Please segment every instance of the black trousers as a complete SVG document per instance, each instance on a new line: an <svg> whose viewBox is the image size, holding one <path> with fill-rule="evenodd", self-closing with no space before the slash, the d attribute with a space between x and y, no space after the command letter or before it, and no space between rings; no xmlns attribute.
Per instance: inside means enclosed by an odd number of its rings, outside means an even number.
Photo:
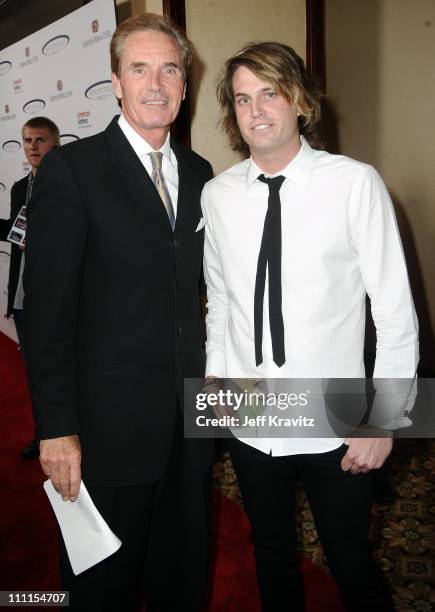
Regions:
<svg viewBox="0 0 435 612"><path fill-rule="evenodd" d="M16 330L20 347L21 352L26 365L26 343L25 338L26 336L25 331L24 318L24 314L22 309L13 309L13 317ZM36 438L36 427L35 429L35 440Z"/></svg>
<svg viewBox="0 0 435 612"><path fill-rule="evenodd" d="M239 483L245 509L251 524L258 580L263 612L305 611L302 582L296 559L296 535L294 509L294 491L297 480L301 479L313 514L317 530L326 554L331 571L338 585L345 608L350 612L386 612L394 610L391 598L385 585L380 571L373 559L368 538L371 506L371 480L369 474L353 475L341 469L340 462L347 449L346 445L326 453L271 457L234 438L229 441L230 452Z"/></svg>
<svg viewBox="0 0 435 612"><path fill-rule="evenodd" d="M94 503L109 526L122 542L121 548L112 556L78 576L74 576L61 538L60 552L62 588L70 592L70 609L91 612L123 611L128 612L137 610L143 582L147 612L196 612L202 609L207 576L211 505L211 467L202 473L185 458L182 428L178 422L171 455L160 479L156 482L123 487L86 486ZM112 447L116 453L116 439Z"/></svg>
<svg viewBox="0 0 435 612"><path fill-rule="evenodd" d="M17 309L13 309L13 317L18 339L19 343L24 359L25 359L25 342L24 321L24 317L23 310Z"/></svg>

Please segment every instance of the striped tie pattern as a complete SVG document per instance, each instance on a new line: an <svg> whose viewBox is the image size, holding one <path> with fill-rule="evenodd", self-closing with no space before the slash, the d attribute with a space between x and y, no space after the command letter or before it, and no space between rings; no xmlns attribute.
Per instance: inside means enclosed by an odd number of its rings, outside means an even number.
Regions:
<svg viewBox="0 0 435 612"><path fill-rule="evenodd" d="M164 179L162 172L162 153L153 151L154 152L149 153L153 168L151 177L158 191L167 212L172 229L175 227L175 215L173 205L167 188Z"/></svg>

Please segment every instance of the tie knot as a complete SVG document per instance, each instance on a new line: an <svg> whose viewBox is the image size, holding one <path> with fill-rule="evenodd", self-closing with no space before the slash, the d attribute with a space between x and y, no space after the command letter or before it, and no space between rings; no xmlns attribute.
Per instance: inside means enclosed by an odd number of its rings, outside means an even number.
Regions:
<svg viewBox="0 0 435 612"><path fill-rule="evenodd" d="M161 171L162 165L162 158L163 154L159 151L154 151L150 153L149 154L151 159L153 170L160 171Z"/></svg>
<svg viewBox="0 0 435 612"><path fill-rule="evenodd" d="M258 176L258 180L268 185L270 193L272 191L279 192L280 189L285 179L284 175L279 175L275 177L271 178L267 178L264 174L262 174Z"/></svg>

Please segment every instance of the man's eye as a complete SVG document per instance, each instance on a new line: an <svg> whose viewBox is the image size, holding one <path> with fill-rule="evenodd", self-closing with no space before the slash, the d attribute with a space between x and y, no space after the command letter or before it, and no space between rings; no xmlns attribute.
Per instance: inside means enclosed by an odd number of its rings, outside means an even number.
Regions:
<svg viewBox="0 0 435 612"><path fill-rule="evenodd" d="M238 98L238 104L240 105L244 105L248 103L249 101L247 97L240 97L242 98Z"/></svg>
<svg viewBox="0 0 435 612"><path fill-rule="evenodd" d="M268 99L272 99L275 98L277 94L275 92L271 91L267 92L266 91L266 96Z"/></svg>
<svg viewBox="0 0 435 612"><path fill-rule="evenodd" d="M143 67L137 67L133 69L133 72L137 74L143 74L144 70Z"/></svg>

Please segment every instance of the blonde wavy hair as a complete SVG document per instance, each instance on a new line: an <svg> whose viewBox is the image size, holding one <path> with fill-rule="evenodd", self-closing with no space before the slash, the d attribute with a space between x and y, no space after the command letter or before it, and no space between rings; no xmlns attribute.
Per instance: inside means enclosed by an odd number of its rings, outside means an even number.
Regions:
<svg viewBox="0 0 435 612"><path fill-rule="evenodd" d="M249 154L249 148L243 139L237 123L232 84L233 77L236 71L240 66L244 66L252 72L259 78L267 82L291 103L297 106L300 115L298 119L300 133L304 135L312 146L321 148L322 144L318 125L321 113L320 100L320 93L306 70L302 60L291 47L275 42L254 42L248 44L227 60L217 82L217 95L222 113L220 123L228 138L232 149L243 154Z"/></svg>

